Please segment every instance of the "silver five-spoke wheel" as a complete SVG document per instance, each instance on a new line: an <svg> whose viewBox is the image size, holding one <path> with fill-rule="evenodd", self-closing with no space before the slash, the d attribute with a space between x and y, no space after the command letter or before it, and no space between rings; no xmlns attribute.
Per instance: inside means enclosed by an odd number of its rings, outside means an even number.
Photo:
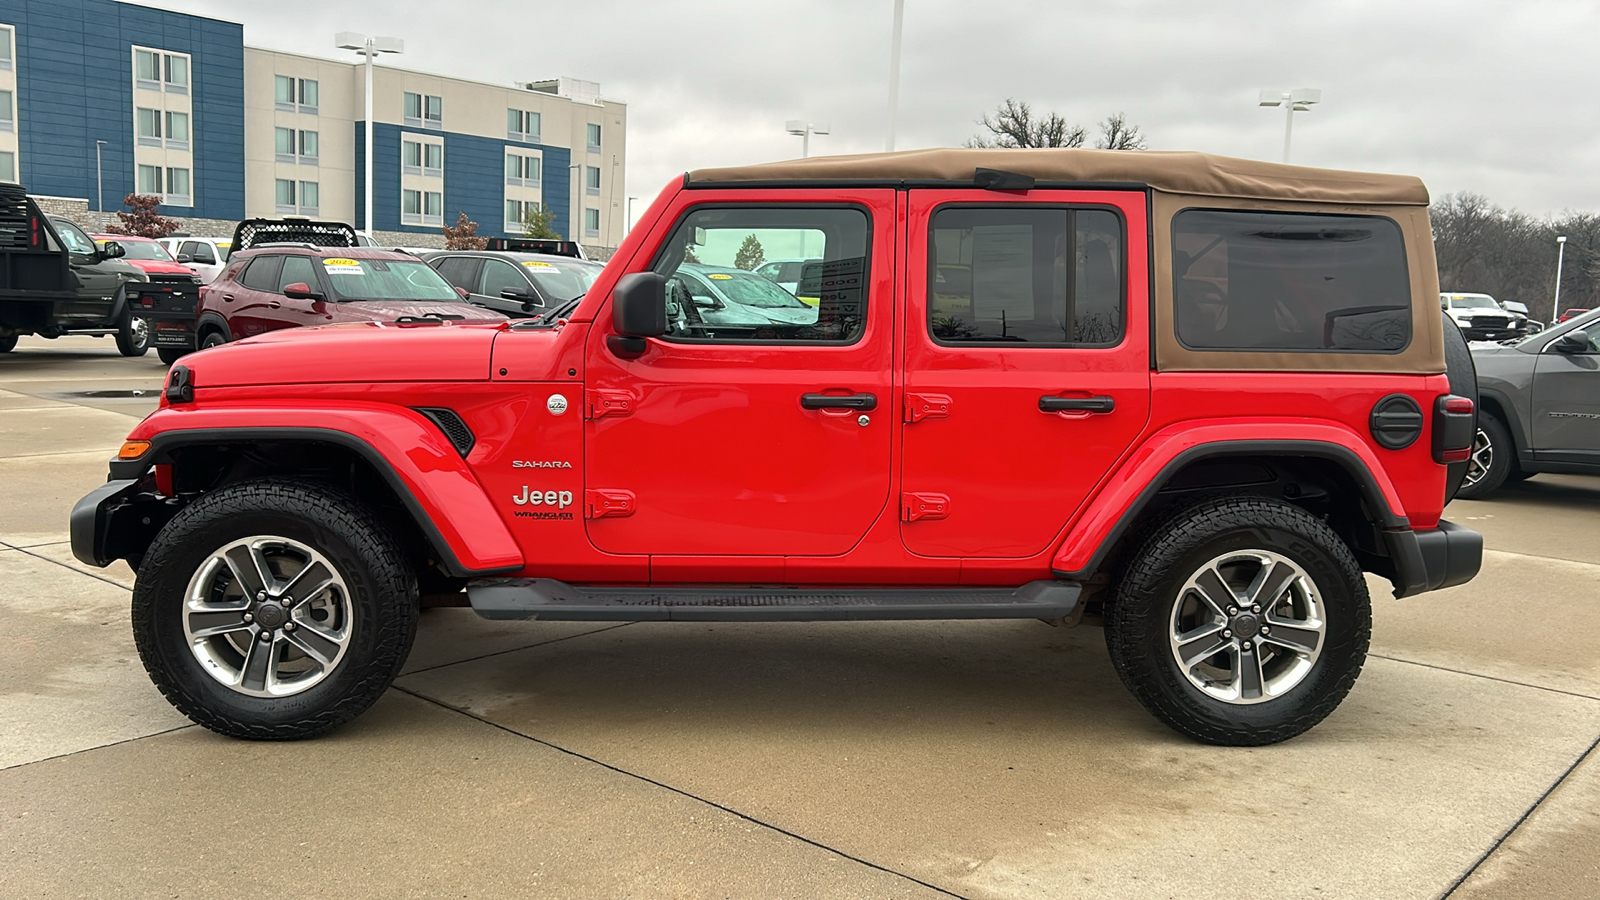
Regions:
<svg viewBox="0 0 1600 900"><path fill-rule="evenodd" d="M205 558L188 583L183 610L183 630L189 648L209 676L234 691L251 696L274 698L297 694L317 685L338 667L346 652L353 632L354 612L345 580L329 560L310 546L287 538L262 535L232 541Z"/></svg>
<svg viewBox="0 0 1600 900"><path fill-rule="evenodd" d="M1464 482L1468 486L1475 486L1484 480L1490 472L1494 459L1494 445L1482 427L1476 430Z"/></svg>
<svg viewBox="0 0 1600 900"><path fill-rule="evenodd" d="M1200 567L1184 584L1172 609L1168 636L1171 652L1189 683L1215 699L1234 704L1256 704L1292 691L1307 676L1320 655L1325 633L1324 604L1314 581L1300 565L1282 554L1266 550L1247 550L1221 554Z"/></svg>

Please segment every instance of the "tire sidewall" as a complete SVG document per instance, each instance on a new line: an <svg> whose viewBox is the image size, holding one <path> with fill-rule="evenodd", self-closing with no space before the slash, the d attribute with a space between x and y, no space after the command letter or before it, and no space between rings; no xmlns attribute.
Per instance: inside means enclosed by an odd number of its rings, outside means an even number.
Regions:
<svg viewBox="0 0 1600 900"><path fill-rule="evenodd" d="M1476 423L1488 442L1491 452L1490 464L1483 478L1473 485L1464 481L1456 495L1462 499L1481 499L1499 489L1507 479L1511 470L1514 450L1509 432L1494 415L1481 415Z"/></svg>
<svg viewBox="0 0 1600 900"><path fill-rule="evenodd" d="M384 666L380 658L387 631L406 611L394 609L396 587L370 564L342 532L290 512L258 510L221 516L212 513L214 494L186 508L160 531L142 563L134 594L133 623L136 643L152 677L178 708L208 727L234 733L207 719L243 722L256 729L292 728L363 692L362 682L378 676L387 684L403 661L412 636L407 634L398 660ZM240 694L210 676L188 646L183 623L183 610L189 582L204 561L227 543L263 534L296 540L317 550L335 567L349 591L351 635L345 654L333 672L316 685L297 694L271 699ZM391 671L374 671L375 663ZM410 601L416 603L413 580Z"/></svg>

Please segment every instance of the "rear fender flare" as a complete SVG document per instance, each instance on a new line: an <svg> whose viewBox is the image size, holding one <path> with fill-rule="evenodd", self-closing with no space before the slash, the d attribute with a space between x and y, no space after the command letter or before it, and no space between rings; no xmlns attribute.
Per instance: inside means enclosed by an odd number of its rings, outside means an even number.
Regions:
<svg viewBox="0 0 1600 900"><path fill-rule="evenodd" d="M1070 529L1050 564L1057 577L1079 580L1093 575L1167 482L1185 467L1201 460L1230 456L1305 457L1330 459L1346 470L1361 488L1364 499L1385 531L1410 528L1401 499L1373 450L1349 429L1336 425L1302 421L1171 426L1151 437L1128 458L1127 464L1106 483Z"/></svg>
<svg viewBox="0 0 1600 900"><path fill-rule="evenodd" d="M403 503L437 554L442 567L453 577L473 577L517 571L525 565L522 552L465 461L437 427L412 410L377 404L353 404L348 406L311 408L236 406L206 408L160 409L138 425L128 440L150 440L151 448L137 460L112 461L111 474L114 479L138 478L154 464L170 461L172 450L187 446L273 441L329 443L354 452L374 468Z"/></svg>

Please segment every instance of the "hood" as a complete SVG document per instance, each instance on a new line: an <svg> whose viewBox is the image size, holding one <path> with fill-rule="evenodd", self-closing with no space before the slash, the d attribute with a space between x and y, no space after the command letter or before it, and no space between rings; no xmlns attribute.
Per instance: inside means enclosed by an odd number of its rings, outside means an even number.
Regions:
<svg viewBox="0 0 1600 900"><path fill-rule="evenodd" d="M187 355L181 363L190 368L196 389L228 386L384 382L484 381L489 379L491 348L501 327L483 324L404 324L368 322L279 330Z"/></svg>
<svg viewBox="0 0 1600 900"><path fill-rule="evenodd" d="M775 323L794 325L815 325L818 317L818 309L807 306L805 307L778 307L774 308L760 307L749 307L754 311L764 316Z"/></svg>
<svg viewBox="0 0 1600 900"><path fill-rule="evenodd" d="M509 320L503 314L477 305L444 301L415 302L399 301L350 301L327 305L330 311L335 311L339 321L393 322L405 316L418 317L433 315L444 317L458 316L457 322L503 322Z"/></svg>
<svg viewBox="0 0 1600 900"><path fill-rule="evenodd" d="M196 272L188 266L174 262L155 260L136 259L136 260L123 258L125 262L149 274L174 274L192 275Z"/></svg>

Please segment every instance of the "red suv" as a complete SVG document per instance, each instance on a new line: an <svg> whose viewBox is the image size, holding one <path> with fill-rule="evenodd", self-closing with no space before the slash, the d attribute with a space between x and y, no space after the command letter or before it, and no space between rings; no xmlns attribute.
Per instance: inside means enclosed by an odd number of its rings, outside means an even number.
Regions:
<svg viewBox="0 0 1600 900"><path fill-rule="evenodd" d="M103 485L72 512L73 552L93 565L124 558L138 571L132 611L135 640L150 675L179 710L222 734L273 740L317 734L348 720L377 699L403 665L423 604L466 603L488 619L758 621L1015 617L1103 625L1112 662L1137 701L1179 732L1216 744L1266 744L1298 735L1333 711L1364 663L1372 621L1364 570L1389 579L1401 597L1462 583L1478 572L1482 538L1441 518L1474 440L1476 383L1464 339L1441 315L1425 188L1414 178L1306 169L1187 153L976 149L883 154L691 172L660 194L585 295L533 319L489 325L426 318L383 329L320 329L208 351L171 370L160 409L134 428ZM780 320L714 318L715 304L666 289L687 265L723 278L764 256L808 260L792 290L809 312ZM292 293L288 264L334 291L346 265L317 250L260 250L243 273L270 259L262 285Z"/></svg>
<svg viewBox="0 0 1600 900"><path fill-rule="evenodd" d="M228 265L203 292L195 321L197 347L202 349L283 328L357 322L393 322L432 317L451 321L504 322L506 316L469 303L425 262L403 251L350 247L324 247L306 243L269 243L231 254Z"/></svg>

